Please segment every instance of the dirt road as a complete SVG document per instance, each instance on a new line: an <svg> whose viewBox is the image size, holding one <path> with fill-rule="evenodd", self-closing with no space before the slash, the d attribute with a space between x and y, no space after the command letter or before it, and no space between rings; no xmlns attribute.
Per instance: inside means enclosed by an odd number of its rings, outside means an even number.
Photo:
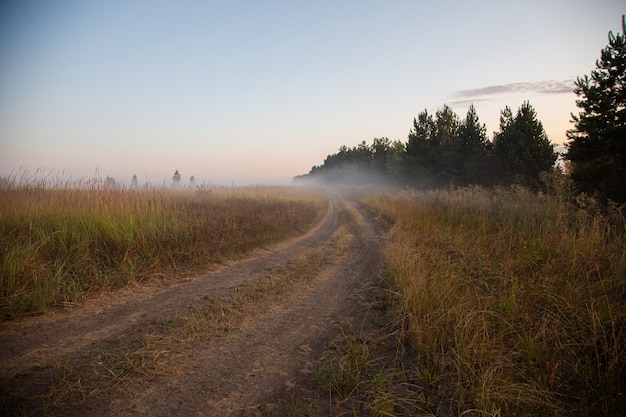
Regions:
<svg viewBox="0 0 626 417"><path fill-rule="evenodd" d="M126 416L145 415L155 416L282 415L299 406L325 415L329 398L321 398L314 377L316 361L336 338L362 325L367 304L363 302L364 293L377 282L382 263L379 248L380 235L372 220L352 202L330 194L330 210L321 223L304 236L255 253L251 257L225 266L207 275L168 285L153 283L129 288L74 306L68 306L45 315L2 324L0 328L0 404L5 414Z"/></svg>

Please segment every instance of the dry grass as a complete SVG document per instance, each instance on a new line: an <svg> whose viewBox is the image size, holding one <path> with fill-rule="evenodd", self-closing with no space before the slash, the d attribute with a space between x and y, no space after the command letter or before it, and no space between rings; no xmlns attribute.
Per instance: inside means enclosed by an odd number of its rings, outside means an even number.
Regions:
<svg viewBox="0 0 626 417"><path fill-rule="evenodd" d="M626 240L623 211L613 210L609 213L566 203L568 198L531 194L522 189L498 190L465 189L448 192L404 192L363 198L369 209L392 225L385 255L391 281L402 303L401 326L405 332L404 339L416 349L414 374L428 393L415 398L425 412L438 414L443 404L453 403L454 414L466 416L487 416L624 415L626 375Z"/></svg>
<svg viewBox="0 0 626 417"><path fill-rule="evenodd" d="M68 183L39 181L11 178L0 183L0 316L4 320L21 315L41 312L61 303L78 301L92 294L117 288L149 278L171 275L182 276L205 270L225 259L237 258L248 251L298 234L313 226L320 218L328 204L323 192L285 187L250 187L244 188L204 187L192 190L147 187L136 189L111 186L96 180Z"/></svg>
<svg viewBox="0 0 626 417"><path fill-rule="evenodd" d="M30 399L31 403L36 404L51 414L66 412L74 408L79 409L87 402L103 402L129 392L129 386L142 379L175 376L182 369L192 367L197 355L198 346L206 346L219 337L241 328L246 320L256 320L261 316L282 306L291 299L297 297L301 290L317 279L318 275L350 250L353 237L348 230L349 226L342 223L330 240L324 246L306 252L292 259L288 264L274 267L259 275L252 277L240 286L227 298L214 299L207 297L204 306L191 308L185 313L172 319L147 323L124 339L110 339L108 348L99 353L94 365L78 369L70 363L58 363L52 389L43 397ZM128 401L132 402L136 399L131 395Z"/></svg>

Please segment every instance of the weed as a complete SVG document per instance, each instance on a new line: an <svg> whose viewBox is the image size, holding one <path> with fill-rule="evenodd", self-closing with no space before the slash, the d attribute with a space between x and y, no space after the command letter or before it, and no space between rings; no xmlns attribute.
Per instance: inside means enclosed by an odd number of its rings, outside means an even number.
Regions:
<svg viewBox="0 0 626 417"><path fill-rule="evenodd" d="M423 403L422 408L435 410L451 399L461 415L547 416L568 414L585 416L622 415L626 412L624 397L626 368L626 258L623 207L600 212L586 200L586 208L562 196L536 195L519 188L509 190L469 188L450 191L411 192L365 196L360 199L377 218L384 218L391 225L385 255L391 286L401 302L401 328L406 329L406 339L416 349L417 377L425 392L417 391L413 401Z"/></svg>

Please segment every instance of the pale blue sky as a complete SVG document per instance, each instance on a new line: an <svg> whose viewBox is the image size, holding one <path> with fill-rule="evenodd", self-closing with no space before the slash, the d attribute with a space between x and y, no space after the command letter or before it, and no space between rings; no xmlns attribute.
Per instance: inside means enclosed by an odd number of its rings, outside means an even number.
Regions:
<svg viewBox="0 0 626 417"><path fill-rule="evenodd" d="M0 2L0 176L26 165L31 172L40 168L76 178L108 175L127 182L133 174L153 182L169 181L176 168L186 180L193 174L198 181L230 184L289 182L294 175L305 173L342 145L352 146L379 136L405 141L414 117L425 108L432 112L447 103L463 118L471 101L490 134L498 128L499 111L508 105L515 110L527 99L535 107L552 143L563 144L571 113L576 111L572 80L591 71L610 30L618 33L626 6L618 0L440 1L243 1L96 0L16 1Z"/></svg>

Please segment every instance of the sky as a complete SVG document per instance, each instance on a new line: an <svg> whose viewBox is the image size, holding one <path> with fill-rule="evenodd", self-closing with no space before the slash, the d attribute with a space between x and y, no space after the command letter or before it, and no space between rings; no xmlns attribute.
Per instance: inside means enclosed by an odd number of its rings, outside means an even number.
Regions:
<svg viewBox="0 0 626 417"><path fill-rule="evenodd" d="M447 103L462 118L473 103L490 136L498 130L500 111L507 105L515 111L526 100L534 107L550 140L557 146L566 142L565 132L572 127L570 113L578 113L573 83L577 76L589 75L607 42L608 31L621 32L621 16L626 13L624 0L431 1L413 0L220 1L162 0L3 0L0 4L0 176L10 176L21 170L45 172L74 179L110 176L126 184L134 174L143 182L168 182L177 169L185 182L193 174L197 183L226 184L286 184L340 148L381 137L406 141L414 118L425 109L433 113Z"/></svg>

